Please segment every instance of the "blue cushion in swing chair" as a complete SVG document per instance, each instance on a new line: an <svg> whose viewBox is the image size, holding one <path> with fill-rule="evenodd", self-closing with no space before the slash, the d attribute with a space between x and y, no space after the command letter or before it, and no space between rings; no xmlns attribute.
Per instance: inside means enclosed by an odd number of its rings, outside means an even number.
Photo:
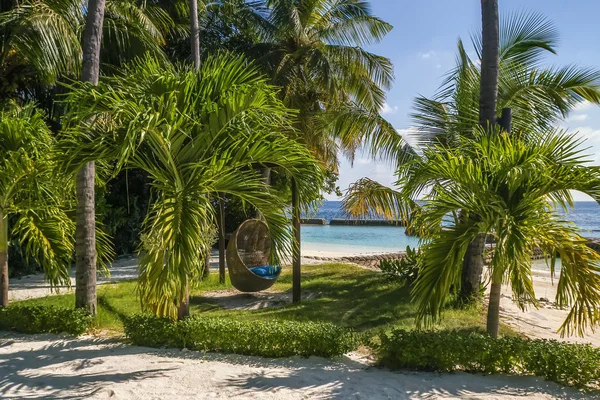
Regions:
<svg viewBox="0 0 600 400"><path fill-rule="evenodd" d="M252 267L248 269L256 275L264 278L273 279L277 277L280 273L281 271L281 267L280 266L264 265L266 266L262 266Z"/></svg>

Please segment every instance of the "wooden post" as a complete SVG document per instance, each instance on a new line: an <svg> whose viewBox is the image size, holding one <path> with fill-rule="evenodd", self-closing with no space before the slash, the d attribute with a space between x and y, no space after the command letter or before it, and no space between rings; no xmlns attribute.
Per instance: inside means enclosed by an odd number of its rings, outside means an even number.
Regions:
<svg viewBox="0 0 600 400"><path fill-rule="evenodd" d="M220 284L225 284L225 224L224 209L223 198L219 196L218 204L219 202L219 210L218 214L219 218L218 222L219 232L219 278Z"/></svg>
<svg viewBox="0 0 600 400"><path fill-rule="evenodd" d="M292 256L293 278L293 286L292 291L293 295L292 297L293 303L299 303L301 300L301 245L300 210L300 206L299 195L297 185L295 180L292 180L292 222L294 239L292 245Z"/></svg>
<svg viewBox="0 0 600 400"><path fill-rule="evenodd" d="M510 108L503 108L500 120L500 126L501 126L503 130L510 134L511 133L512 123L512 109Z"/></svg>

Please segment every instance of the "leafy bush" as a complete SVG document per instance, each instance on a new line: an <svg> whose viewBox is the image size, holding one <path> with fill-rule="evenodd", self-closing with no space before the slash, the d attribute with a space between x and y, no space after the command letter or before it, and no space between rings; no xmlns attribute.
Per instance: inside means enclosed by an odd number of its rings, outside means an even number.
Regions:
<svg viewBox="0 0 600 400"><path fill-rule="evenodd" d="M26 333L67 333L75 335L80 335L87 331L91 324L92 318L85 310L77 309L61 308L52 306L32 305L23 305L15 304L0 309L0 330L8 330Z"/></svg>
<svg viewBox="0 0 600 400"><path fill-rule="evenodd" d="M378 363L389 368L446 372L457 370L471 372L500 373L540 376L560 384L579 387L597 388L600 384L600 350L589 345L565 343L554 340L533 340L517 337L506 337L494 339L487 335L474 332L469 333L453 331L413 331L395 330L388 334L384 333L379 334L380 344L372 344L376 351Z"/></svg>
<svg viewBox="0 0 600 400"><path fill-rule="evenodd" d="M147 315L135 315L124 320L125 333L134 344L155 347L176 347L204 351L211 351L268 357L284 357L293 355L331 357L343 354L355 349L359 343L357 335L347 329L328 323L288 321L240 321L208 317L193 317L177 322L164 318L159 318Z"/></svg>
<svg viewBox="0 0 600 400"><path fill-rule="evenodd" d="M422 252L418 249L413 249L408 245L406 249L406 254L404 258L397 260L382 260L379 265L379 267L385 277L391 280L400 282L405 285L412 285L418 276L419 268L419 258Z"/></svg>

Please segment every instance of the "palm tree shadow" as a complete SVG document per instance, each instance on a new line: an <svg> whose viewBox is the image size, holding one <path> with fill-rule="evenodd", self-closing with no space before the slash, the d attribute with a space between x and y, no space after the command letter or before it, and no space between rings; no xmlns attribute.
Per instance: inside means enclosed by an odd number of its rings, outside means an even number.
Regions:
<svg viewBox="0 0 600 400"><path fill-rule="evenodd" d="M106 357L140 354L147 353L148 349L128 346L101 339L89 338L91 339L62 339L44 347L10 352L10 346L17 341L0 339L0 348L8 351L0 352L0 398L20 398L25 396L29 399L79 399L88 397L101 390L106 384L155 378L162 376L173 368L146 369L122 373L108 371L94 372L85 372L104 363ZM18 337L18 341L39 340L40 335ZM61 368L62 372L55 373L56 368ZM76 395L65 394L67 391ZM65 369L71 370L65 374Z"/></svg>
<svg viewBox="0 0 600 400"><path fill-rule="evenodd" d="M382 398L416 400L431 400L443 398L477 398L481 395L498 397L525 398L533 394L544 393L556 399L600 399L596 396L589 393L584 393L533 377L517 377L472 375L465 373L446 374L428 373L395 372L373 368L352 369L341 365L333 367L329 364L325 367L318 365L292 368L283 373L272 375L263 372L234 377L229 380L227 384L238 387L242 391L241 396L254 394L258 391L274 393L285 393L286 389L301 390L310 399L341 399L355 398L359 399Z"/></svg>

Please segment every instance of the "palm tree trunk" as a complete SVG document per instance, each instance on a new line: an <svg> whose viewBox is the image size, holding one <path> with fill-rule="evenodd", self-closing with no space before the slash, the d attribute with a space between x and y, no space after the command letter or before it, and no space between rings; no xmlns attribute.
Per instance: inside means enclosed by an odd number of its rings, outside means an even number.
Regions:
<svg viewBox="0 0 600 400"><path fill-rule="evenodd" d="M193 62L196 69L199 69L201 61L200 55L200 34L198 14L198 5L197 0L189 0L190 14L191 38L191 50Z"/></svg>
<svg viewBox="0 0 600 400"><path fill-rule="evenodd" d="M501 293L501 283L497 281L494 281L491 286L490 296L489 301L487 319L487 333L494 338L498 338L499 324L499 316Z"/></svg>
<svg viewBox="0 0 600 400"><path fill-rule="evenodd" d="M181 298L180 304L178 308L178 320L182 320L190 315L189 302L189 285L186 276L186 281L185 290Z"/></svg>
<svg viewBox="0 0 600 400"><path fill-rule="evenodd" d="M482 10L482 48L481 71L480 102L479 124L486 128L491 128L496 122L496 111L498 88L499 50L499 33L498 0L481 0Z"/></svg>
<svg viewBox="0 0 600 400"><path fill-rule="evenodd" d="M481 71L479 124L489 130L496 123L496 110L498 87L499 41L498 0L481 0L482 14L482 50ZM477 235L475 240L469 245L463 265L461 292L461 297L465 300L478 298L479 289L484 262L485 235Z"/></svg>
<svg viewBox="0 0 600 400"><path fill-rule="evenodd" d="M9 301L8 294L9 287L8 266L8 218L0 211L0 306L4 307L8 305Z"/></svg>
<svg viewBox="0 0 600 400"><path fill-rule="evenodd" d="M96 286L96 248L95 225L95 166L93 162L89 162L78 171L76 179L77 204L76 215L76 307L86 309L90 314L95 315L97 311ZM100 54L105 5L105 0L90 0L88 4L83 46L82 81L97 85L99 76Z"/></svg>
<svg viewBox="0 0 600 400"><path fill-rule="evenodd" d="M292 245L292 256L293 278L292 299L294 303L299 303L301 300L301 236L300 213L300 204L297 184L294 179L292 182L292 221L294 237L294 241Z"/></svg>

